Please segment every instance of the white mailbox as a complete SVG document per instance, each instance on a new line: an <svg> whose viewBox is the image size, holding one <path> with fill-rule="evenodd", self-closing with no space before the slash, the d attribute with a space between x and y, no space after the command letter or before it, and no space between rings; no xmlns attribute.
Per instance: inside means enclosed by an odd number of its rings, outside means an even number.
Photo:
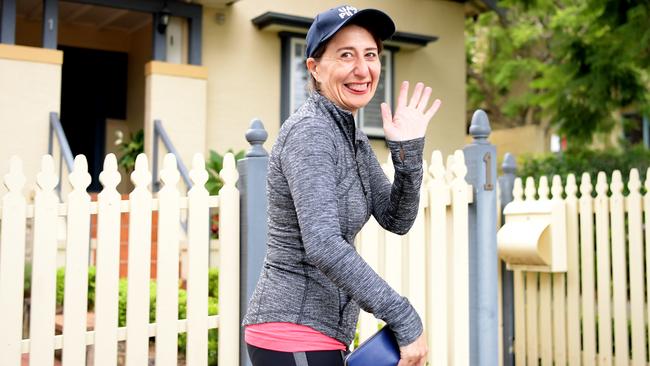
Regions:
<svg viewBox="0 0 650 366"><path fill-rule="evenodd" d="M567 264L566 221L565 203L561 200L540 200L538 201L515 201L508 204L504 209L505 225L500 228L497 235L498 251L499 257L507 263L508 269L513 270L535 271L540 272L567 272Z"/></svg>

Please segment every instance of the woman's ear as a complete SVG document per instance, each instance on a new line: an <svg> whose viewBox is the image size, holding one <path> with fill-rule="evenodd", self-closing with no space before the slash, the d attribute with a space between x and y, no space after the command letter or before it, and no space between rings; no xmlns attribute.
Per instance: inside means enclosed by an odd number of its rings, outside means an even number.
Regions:
<svg viewBox="0 0 650 366"><path fill-rule="evenodd" d="M315 58L309 57L306 61L306 66L308 71L311 75L316 81L319 81L318 74L318 63Z"/></svg>

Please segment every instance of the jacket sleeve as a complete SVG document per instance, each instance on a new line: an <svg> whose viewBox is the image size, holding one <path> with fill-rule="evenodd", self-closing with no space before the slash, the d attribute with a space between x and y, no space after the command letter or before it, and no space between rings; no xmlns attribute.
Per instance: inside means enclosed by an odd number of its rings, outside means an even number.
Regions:
<svg viewBox="0 0 650 366"><path fill-rule="evenodd" d="M336 180L337 148L334 135L328 122L312 119L296 124L289 133L280 156L282 169L287 180L297 215L305 252L305 260L319 269L335 284L350 296L366 311L385 321L395 333L399 345L403 346L411 343L419 337L423 330L420 318L406 298L402 297L396 292L362 259L353 246L346 241L341 232L339 222L339 214L336 191Z"/></svg>
<svg viewBox="0 0 650 366"><path fill-rule="evenodd" d="M424 143L424 137L411 140L398 142L386 140L387 141L395 171L393 184L388 180L371 149L368 160L370 181L370 187L372 195L372 213L376 220L384 229L400 235L406 234L413 224L418 212L420 190L423 173L423 163L422 158Z"/></svg>

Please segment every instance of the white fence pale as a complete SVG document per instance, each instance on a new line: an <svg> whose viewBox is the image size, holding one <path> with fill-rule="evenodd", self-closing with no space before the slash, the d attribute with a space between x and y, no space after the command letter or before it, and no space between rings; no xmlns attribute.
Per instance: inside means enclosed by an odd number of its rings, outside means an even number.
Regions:
<svg viewBox="0 0 650 366"><path fill-rule="evenodd" d="M126 364L139 366L149 363L149 344L151 337L155 337L155 365L175 365L177 357L177 334L188 333L187 365L208 365L208 329L219 328L219 365L238 365L239 346L239 194L235 186L238 176L232 154L226 154L222 174L225 183L219 197L210 197L204 186L207 179L203 156L196 154L190 175L194 185L186 197L180 195L177 185L179 177L174 156L167 154L161 176L164 185L155 199L148 187L151 180L145 155L139 156L131 179L136 187L127 200L121 200L116 188L120 181L115 155L106 156L100 180L104 188L94 203L86 192L90 181L85 158L79 155L75 160L74 170L67 178L72 187L64 203L60 203L55 191L58 179L51 156L44 156L33 205L24 196L25 180L20 159L12 158L8 172L3 178L8 192L2 197L0 239L0 365L21 366L23 354L29 354L30 365L54 365L55 350L62 349L63 365L86 365L86 346L94 344L94 365L115 365L118 361L118 342L126 341ZM220 302L219 315L208 316L208 272L209 210L218 207L221 215L220 230L221 237ZM62 335L55 335L57 219L67 219L66 268ZM126 327L118 327L120 235L121 213L129 213L129 253ZM187 281L187 320L178 318L179 258L181 235L180 216L187 209L189 270ZM87 330L89 236L91 215L98 215L94 330ZM33 217L33 244L29 338L23 339L23 281L27 225ZM158 211L156 323L149 323L149 302L152 214Z"/></svg>
<svg viewBox="0 0 650 366"><path fill-rule="evenodd" d="M554 177L552 187L552 200L565 200L568 272L554 274L514 271L515 301L515 353L516 365L610 365L648 365L647 354L648 337L646 332L648 313L647 301L650 255L650 168L646 176L646 192L642 197L639 173L634 168L630 173L627 185L628 195L623 194L625 186L620 172L615 170L610 179L602 172L598 174L594 190L589 173L582 174L579 190L574 176L569 174L564 188L559 177ZM547 178L540 179L537 189L532 178L528 178L524 189L521 178L517 178L513 192L515 201L549 199Z"/></svg>
<svg viewBox="0 0 650 366"><path fill-rule="evenodd" d="M402 237L383 230L375 220L371 219L361 231L357 240L357 246L362 256L383 278L403 295L408 297L423 320L429 341L429 365L469 365L469 299L468 246L468 206L472 199L472 190L465 180L467 171L462 150L449 157L445 168L441 153L437 151L432 154L431 165L425 166L419 213L409 233ZM359 323L359 337L362 342L376 332L381 322L363 311ZM391 178L393 170L390 160L383 167Z"/></svg>

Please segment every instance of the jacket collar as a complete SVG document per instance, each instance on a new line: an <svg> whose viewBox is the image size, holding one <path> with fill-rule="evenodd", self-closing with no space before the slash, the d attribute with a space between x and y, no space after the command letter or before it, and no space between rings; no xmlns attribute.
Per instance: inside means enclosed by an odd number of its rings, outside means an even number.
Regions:
<svg viewBox="0 0 650 366"><path fill-rule="evenodd" d="M337 123L344 132L347 138L351 141L363 141L364 139L363 132L358 128L356 128L353 113L338 106L330 100L318 92L312 92L311 97L314 101L318 109Z"/></svg>

